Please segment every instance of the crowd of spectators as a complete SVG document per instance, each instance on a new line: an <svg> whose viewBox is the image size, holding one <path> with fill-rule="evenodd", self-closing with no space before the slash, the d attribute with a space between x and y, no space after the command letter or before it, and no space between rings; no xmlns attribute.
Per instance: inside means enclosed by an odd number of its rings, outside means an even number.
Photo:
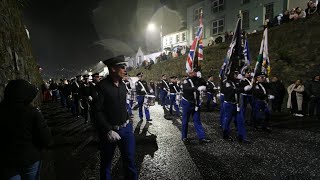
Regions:
<svg viewBox="0 0 320 180"><path fill-rule="evenodd" d="M320 5L317 0L315 2L310 0L310 1L307 2L307 6L305 10L304 11L301 7L297 7L290 10L286 10L283 14L281 13L270 20L271 19L266 19L265 24L264 22L264 27L272 27L277 26L282 24L287 23L291 21L295 21L301 19L308 18L312 17L312 16L320 13Z"/></svg>

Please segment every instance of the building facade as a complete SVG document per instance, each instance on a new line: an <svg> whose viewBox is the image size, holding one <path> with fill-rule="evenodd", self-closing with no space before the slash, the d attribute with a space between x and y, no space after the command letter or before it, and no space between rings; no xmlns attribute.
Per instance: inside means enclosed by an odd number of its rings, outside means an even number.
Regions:
<svg viewBox="0 0 320 180"><path fill-rule="evenodd" d="M205 0L196 4L195 4L187 9L187 29L189 33L188 44L190 45L194 38L198 28L200 15L202 14L203 17L204 31L203 41L205 46L211 41L213 41L218 37L224 38L225 31L226 32L234 31L235 25L240 11L242 12L243 20L243 28L248 32L252 32L255 30L261 30L266 19L273 19L277 15L284 12L285 10L297 7L305 8L307 1L301 0Z"/></svg>
<svg viewBox="0 0 320 180"><path fill-rule="evenodd" d="M164 51L167 47L168 48L172 49L178 46L187 46L189 41L188 36L188 32L187 30L183 30L181 31L176 32L163 36L162 39L162 48Z"/></svg>

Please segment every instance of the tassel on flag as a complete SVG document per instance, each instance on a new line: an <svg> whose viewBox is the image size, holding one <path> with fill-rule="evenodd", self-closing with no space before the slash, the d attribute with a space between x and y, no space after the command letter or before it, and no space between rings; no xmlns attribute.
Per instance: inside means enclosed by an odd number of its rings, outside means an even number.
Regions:
<svg viewBox="0 0 320 180"><path fill-rule="evenodd" d="M255 67L254 71L254 75L256 75L258 73L265 73L267 77L270 75L271 67L270 68L270 63L268 53L268 30L267 27L264 31L263 36L263 40L262 38L259 54Z"/></svg>

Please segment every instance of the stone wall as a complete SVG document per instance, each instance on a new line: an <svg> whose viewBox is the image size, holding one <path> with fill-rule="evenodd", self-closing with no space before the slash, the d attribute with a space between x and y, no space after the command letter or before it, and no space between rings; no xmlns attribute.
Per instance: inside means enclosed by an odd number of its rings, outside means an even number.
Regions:
<svg viewBox="0 0 320 180"><path fill-rule="evenodd" d="M293 22L269 29L269 54L271 66L271 76L279 76L287 86L292 81L299 79L304 81L312 78L315 74L320 72L320 16L316 16L310 19L301 19L303 20ZM174 75L180 76L185 75L185 68L186 56L182 56L174 59L158 63L152 66L151 70L139 69L129 72L132 77L139 71L144 71L146 80L160 80L161 74L165 73L169 76ZM214 47L206 47L204 51L204 57L205 59L202 63L202 72L204 78L209 74L210 68L213 68L216 81L218 81L218 74L224 58L226 54L229 44L223 43ZM249 35L248 39L252 63L251 67L253 68L257 59L261 41L263 36L262 31L255 34Z"/></svg>
<svg viewBox="0 0 320 180"><path fill-rule="evenodd" d="M23 79L27 80L36 85L40 87L42 81L41 77L39 73L39 67L36 62L32 54L30 40L28 39L24 24L22 20L22 14L20 10L24 4L23 0L1 0L0 3L0 100L4 99L3 98L3 93L5 86L9 80L14 79Z"/></svg>

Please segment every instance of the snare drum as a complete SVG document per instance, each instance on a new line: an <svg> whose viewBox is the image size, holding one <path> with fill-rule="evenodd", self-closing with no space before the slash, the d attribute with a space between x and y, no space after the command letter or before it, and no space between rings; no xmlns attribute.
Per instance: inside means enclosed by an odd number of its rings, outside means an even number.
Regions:
<svg viewBox="0 0 320 180"><path fill-rule="evenodd" d="M155 104L155 99L156 99L154 95L145 95L144 100L144 104L148 106L154 106Z"/></svg>
<svg viewBox="0 0 320 180"><path fill-rule="evenodd" d="M130 100L133 100L134 102L137 101L136 98L136 91L135 90L131 90L130 95Z"/></svg>
<svg viewBox="0 0 320 180"><path fill-rule="evenodd" d="M181 95L182 94L178 93L176 95L176 101L179 102L181 101Z"/></svg>

